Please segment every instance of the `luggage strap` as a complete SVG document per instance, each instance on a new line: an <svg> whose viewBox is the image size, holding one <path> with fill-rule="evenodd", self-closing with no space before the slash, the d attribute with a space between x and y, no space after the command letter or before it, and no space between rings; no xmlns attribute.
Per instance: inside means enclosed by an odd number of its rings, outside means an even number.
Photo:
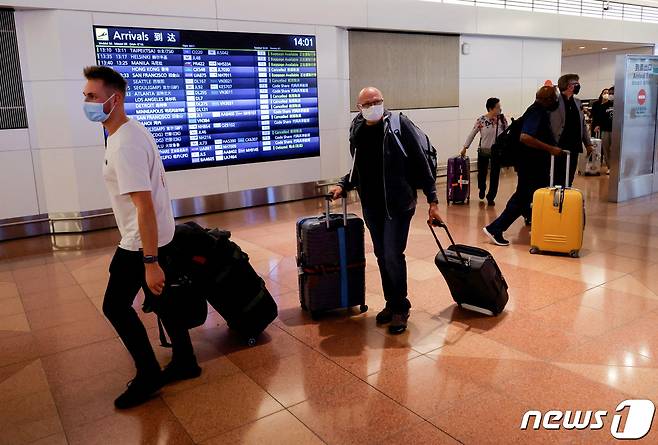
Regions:
<svg viewBox="0 0 658 445"><path fill-rule="evenodd" d="M172 344L168 341L163 324L160 317L158 316L157 315L157 320L159 335L160 345L163 347L168 348L172 348Z"/></svg>
<svg viewBox="0 0 658 445"><path fill-rule="evenodd" d="M407 157L407 154L404 148L404 146L400 138L401 124L401 112L392 112L389 119L389 123L392 134L393 134L397 144L404 156Z"/></svg>
<svg viewBox="0 0 658 445"><path fill-rule="evenodd" d="M348 275L347 258L346 233L345 226L339 228L337 232L338 236L339 246L340 271L341 299L341 305L344 307L348 307Z"/></svg>
<svg viewBox="0 0 658 445"><path fill-rule="evenodd" d="M232 271L233 264L237 262L245 259L244 252L236 245L231 256L232 263L226 264L221 273L215 277L214 282L216 284L223 282L224 280Z"/></svg>
<svg viewBox="0 0 658 445"><path fill-rule="evenodd" d="M262 299L265 295L266 290L264 282L263 282L261 278L261 286L260 290L247 306L245 306L242 311L243 313L247 313L253 309Z"/></svg>
<svg viewBox="0 0 658 445"><path fill-rule="evenodd" d="M464 258L459 251L451 235L447 226L444 222L438 220L434 220L428 224L431 230L435 240L447 264L449 261L444 249L441 244L434 230L434 225L443 228L446 232L451 242L451 246L455 247L453 250L457 255L461 262L464 267L470 267L470 260Z"/></svg>
<svg viewBox="0 0 658 445"><path fill-rule="evenodd" d="M559 208L558 209L558 213L563 213L563 208L566 191L563 187L559 186L557 186L553 189L553 207Z"/></svg>

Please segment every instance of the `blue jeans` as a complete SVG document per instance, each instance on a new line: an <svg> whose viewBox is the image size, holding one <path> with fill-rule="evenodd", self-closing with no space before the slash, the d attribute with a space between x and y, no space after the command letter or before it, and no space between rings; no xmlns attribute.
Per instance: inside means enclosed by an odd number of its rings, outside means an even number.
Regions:
<svg viewBox="0 0 658 445"><path fill-rule="evenodd" d="M385 299L387 308L396 313L405 313L409 311L411 304L407 297L407 273L405 253L411 220L415 212L415 207L409 210L392 215L390 220L384 210L363 208L365 222L370 232L380 272Z"/></svg>

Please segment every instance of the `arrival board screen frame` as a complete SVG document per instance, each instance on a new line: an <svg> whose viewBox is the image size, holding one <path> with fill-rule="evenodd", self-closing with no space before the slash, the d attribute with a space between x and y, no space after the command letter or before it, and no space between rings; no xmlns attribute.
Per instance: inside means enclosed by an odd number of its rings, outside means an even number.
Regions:
<svg viewBox="0 0 658 445"><path fill-rule="evenodd" d="M97 64L109 66L122 74L128 82L125 105L128 116L143 123L156 140L166 171L194 169L320 156L320 143L316 40L315 35L244 33L93 25L94 41Z"/></svg>

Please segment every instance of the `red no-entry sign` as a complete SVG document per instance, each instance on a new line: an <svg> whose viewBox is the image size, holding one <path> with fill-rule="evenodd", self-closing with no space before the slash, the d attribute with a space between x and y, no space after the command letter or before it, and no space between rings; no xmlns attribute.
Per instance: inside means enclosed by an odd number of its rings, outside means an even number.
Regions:
<svg viewBox="0 0 658 445"><path fill-rule="evenodd" d="M643 89L642 89L638 92L638 96L637 98L639 105L644 105L646 101L646 91Z"/></svg>

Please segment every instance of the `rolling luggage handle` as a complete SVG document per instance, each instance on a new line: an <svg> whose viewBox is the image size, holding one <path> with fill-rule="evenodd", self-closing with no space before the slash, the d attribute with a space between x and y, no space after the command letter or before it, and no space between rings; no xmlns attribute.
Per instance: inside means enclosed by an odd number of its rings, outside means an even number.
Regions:
<svg viewBox="0 0 658 445"><path fill-rule="evenodd" d="M570 168L570 158L571 154L569 150L565 150L566 154L566 167L565 188L571 188L566 184L569 184ZM550 188L554 188L554 181L555 159L555 155L551 155L550 176ZM556 186L561 188L561 186Z"/></svg>
<svg viewBox="0 0 658 445"><path fill-rule="evenodd" d="M325 200L325 216L327 229L331 228L330 227L330 205L333 200L333 194L328 194L324 196ZM343 221L345 228L347 225L347 201L345 195L342 200L343 214Z"/></svg>
<svg viewBox="0 0 658 445"><path fill-rule="evenodd" d="M553 200L553 207L559 207L559 213L562 213L565 195L565 189L571 188L569 184L570 168L570 159L571 153L565 149L566 155L566 169L565 186L555 186L556 189ZM555 156L551 154L550 179L550 188L554 188L554 178L555 160Z"/></svg>
<svg viewBox="0 0 658 445"><path fill-rule="evenodd" d="M435 219L430 223L432 224L428 223L433 235L436 242L443 256L447 263L449 263L446 253L439 240L434 229L435 226L443 228L446 232L448 236L452 246L456 246L451 234L447 226L444 222ZM461 262L464 267L469 267L470 265L469 261L464 258L456 247L454 250Z"/></svg>

